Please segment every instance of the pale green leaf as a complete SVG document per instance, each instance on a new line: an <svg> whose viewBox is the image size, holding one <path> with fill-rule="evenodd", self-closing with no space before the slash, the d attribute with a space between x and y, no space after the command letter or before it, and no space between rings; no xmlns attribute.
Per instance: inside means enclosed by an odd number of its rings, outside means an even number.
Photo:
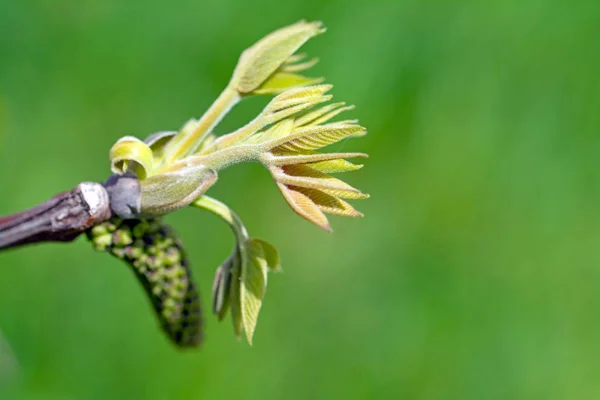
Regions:
<svg viewBox="0 0 600 400"><path fill-rule="evenodd" d="M296 105L285 108L282 108L276 111L265 115L263 122L264 126L277 122L285 118L290 117L299 113L303 111L311 108L320 103L328 101L331 99L331 95L325 95L306 99L306 101Z"/></svg>
<svg viewBox="0 0 600 400"><path fill-rule="evenodd" d="M317 125L322 124L328 121L341 113L345 111L351 110L355 108L354 106L345 106L345 102L340 102L327 105L303 114L296 119L296 126Z"/></svg>
<svg viewBox="0 0 600 400"><path fill-rule="evenodd" d="M333 173L351 172L362 168L364 166L361 164L355 164L346 160L342 159L336 159L334 160L317 162L310 165L313 169L328 174Z"/></svg>
<svg viewBox="0 0 600 400"><path fill-rule="evenodd" d="M277 184L283 196L293 210L302 217L327 231L331 231L331 228L326 217L320 209L316 206L312 200L302 193L278 182Z"/></svg>
<svg viewBox="0 0 600 400"><path fill-rule="evenodd" d="M367 199L371 196L370 195L365 193L334 189L320 189L324 192L336 197L343 199L349 199L353 200L358 199Z"/></svg>
<svg viewBox="0 0 600 400"><path fill-rule="evenodd" d="M262 244L254 239L249 239L245 244L245 253L242 257L241 293L241 312L243 325L248 342L252 345L252 340L256 326L259 313L266 290L268 266Z"/></svg>
<svg viewBox="0 0 600 400"><path fill-rule="evenodd" d="M295 155L295 153L279 155L274 155L268 165L279 166L298 164L310 164L311 167L325 173L340 172L344 172L358 169L362 166L346 162L354 167L350 168L349 165L342 163L337 163L337 161L345 161L338 159L360 157L369 157L363 153L328 153L306 152L308 153ZM277 139L277 136L268 138L271 139ZM333 164L326 164L331 161ZM315 166L320 166L320 168L315 168Z"/></svg>
<svg viewBox="0 0 600 400"><path fill-rule="evenodd" d="M333 86L329 84L320 84L322 85L317 85L297 88L291 89L284 92L273 98L273 99L265 108L265 112L270 113L296 105L301 104L322 98L324 94L331 90Z"/></svg>
<svg viewBox="0 0 600 400"><path fill-rule="evenodd" d="M307 58L307 54L305 53L298 53L290 56L283 64L283 65L287 65L296 63L303 60Z"/></svg>
<svg viewBox="0 0 600 400"><path fill-rule="evenodd" d="M358 136L363 136L366 132L364 127L357 125L350 125L335 123L317 126L307 126L294 131L291 135L271 142L265 143L265 147L271 149L273 153L298 152L304 152L321 148L337 142L347 137Z"/></svg>
<svg viewBox="0 0 600 400"><path fill-rule="evenodd" d="M320 22L315 22L309 23L301 20L300 22L278 30L268 35L255 44L251 47L244 51L236 67L230 83L240 94L247 94L252 92L262 84L308 40L318 34L324 31Z"/></svg>
<svg viewBox="0 0 600 400"><path fill-rule="evenodd" d="M276 272L281 271L280 258L279 253L275 247L270 243L264 240L260 239L252 239L258 243L262 246L269 271Z"/></svg>
<svg viewBox="0 0 600 400"><path fill-rule="evenodd" d="M312 78L291 72L277 71L272 75L258 88L253 91L254 94L279 94L291 88L308 86L317 84L323 81L325 78Z"/></svg>
<svg viewBox="0 0 600 400"><path fill-rule="evenodd" d="M251 136L242 142L244 143L253 144L257 144L273 140L289 135L292 131L293 125L294 125L293 118L286 118L272 125L264 131Z"/></svg>
<svg viewBox="0 0 600 400"><path fill-rule="evenodd" d="M346 193L351 196L359 196L356 198L365 198L369 196L362 193L357 189L339 179L330 176L326 174L308 167L310 166L299 164L301 165L291 165L283 167L282 171L272 173L277 182L289 185L312 189L328 190L335 191L339 193ZM339 198L344 196L335 196Z"/></svg>
<svg viewBox="0 0 600 400"><path fill-rule="evenodd" d="M311 68L319 62L319 58L314 58L312 59L304 62L298 63L288 63L289 59L280 67L280 71L287 72L299 72L304 71Z"/></svg>
<svg viewBox="0 0 600 400"><path fill-rule="evenodd" d="M325 213L349 217L363 217L364 215L356 210L348 203L338 198L317 189L294 188L308 197L316 204L319 209Z"/></svg>

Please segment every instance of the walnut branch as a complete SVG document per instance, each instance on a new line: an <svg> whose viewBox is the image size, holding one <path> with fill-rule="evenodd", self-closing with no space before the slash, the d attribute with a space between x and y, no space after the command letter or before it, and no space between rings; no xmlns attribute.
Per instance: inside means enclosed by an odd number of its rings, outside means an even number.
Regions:
<svg viewBox="0 0 600 400"><path fill-rule="evenodd" d="M113 214L122 215L124 210L136 209L139 199L139 182L127 174L123 176L112 176L105 184L90 182L81 183L71 190L61 193L42 203L30 209L0 219L0 250L36 243L47 242L68 242L73 240L90 228L109 219Z"/></svg>

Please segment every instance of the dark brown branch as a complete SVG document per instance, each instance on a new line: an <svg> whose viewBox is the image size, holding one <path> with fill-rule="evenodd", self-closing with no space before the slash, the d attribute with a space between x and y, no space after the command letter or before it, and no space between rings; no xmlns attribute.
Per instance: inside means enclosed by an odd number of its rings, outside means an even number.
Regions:
<svg viewBox="0 0 600 400"><path fill-rule="evenodd" d="M66 242L71 241L91 227L108 219L111 215L110 204L107 192L101 184L84 182L76 186L73 190L61 193L41 204L28 210L0 219L0 250L38 242Z"/></svg>

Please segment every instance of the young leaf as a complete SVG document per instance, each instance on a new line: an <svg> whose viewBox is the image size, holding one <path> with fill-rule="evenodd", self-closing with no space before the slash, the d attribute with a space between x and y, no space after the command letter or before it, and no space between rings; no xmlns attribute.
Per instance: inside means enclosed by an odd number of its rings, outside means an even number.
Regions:
<svg viewBox="0 0 600 400"><path fill-rule="evenodd" d="M217 268L213 282L212 295L212 312L217 316L219 321L223 320L229 308L231 297L232 275L232 268L239 268L239 252L237 246L233 253L222 265Z"/></svg>
<svg viewBox="0 0 600 400"><path fill-rule="evenodd" d="M149 174L153 166L153 153L149 146L135 137L127 136L118 140L111 149L109 155L112 172L116 174L122 174L128 171L129 168L133 168L138 178L143 179Z"/></svg>
<svg viewBox="0 0 600 400"><path fill-rule="evenodd" d="M334 160L317 162L310 165L310 167L318 171L329 174L334 173L351 172L362 168L364 166L361 164L355 164L346 160L342 159L336 159Z"/></svg>
<svg viewBox="0 0 600 400"><path fill-rule="evenodd" d="M308 23L303 20L293 25L278 30L268 35L255 44L251 47L244 51L236 67L230 84L241 94L247 94L252 92L258 88L264 82L294 53L309 39L324 31L320 22L316 22Z"/></svg>
<svg viewBox="0 0 600 400"><path fill-rule="evenodd" d="M306 86L318 84L324 80L324 78L311 78L291 72L276 72L261 85L258 89L254 90L253 94L278 94L283 92L288 89L301 86Z"/></svg>
<svg viewBox="0 0 600 400"><path fill-rule="evenodd" d="M369 196L362 193L357 189L339 179L330 176L314 169L306 165L289 165L283 167L283 173L279 173L275 175L275 179L279 182L289 185L297 186L307 188L326 190L332 190L351 193L360 196Z"/></svg>
<svg viewBox="0 0 600 400"><path fill-rule="evenodd" d="M304 152L318 149L330 145L350 136L361 136L366 133L365 128L358 125L350 125L335 123L323 125L303 127L294 131L291 135L265 144L265 147L269 149L275 154L285 152Z"/></svg>
<svg viewBox="0 0 600 400"><path fill-rule="evenodd" d="M241 263L231 270L232 276L231 290L230 301L230 305L233 329L235 335L239 340L243 327L241 305L241 271L242 267Z"/></svg>
<svg viewBox="0 0 600 400"><path fill-rule="evenodd" d="M241 296L241 312L244 330L249 344L252 344L252 340L263 299L266 292L268 266L262 244L254 239L249 239L245 245L245 253L242 257Z"/></svg>
<svg viewBox="0 0 600 400"><path fill-rule="evenodd" d="M331 232L331 228L326 217L323 213L312 200L302 193L278 182L277 184L283 196L290 206L297 214L327 231Z"/></svg>
<svg viewBox="0 0 600 400"><path fill-rule="evenodd" d="M356 210L348 203L336 197L317 189L295 188L294 189L304 194L314 202L321 211L328 214L332 214L349 217L363 217L364 215Z"/></svg>
<svg viewBox="0 0 600 400"><path fill-rule="evenodd" d="M346 161L345 163L340 159L349 158L361 157L365 158L369 156L363 153L329 153L307 152L305 153L290 153L273 156L268 161L268 165L281 166L297 164L310 164L311 167L325 173L350 171L359 169L363 166L353 164ZM267 141L279 138L275 135L266 137ZM316 168L316 166L321 166L321 168ZM348 166L352 164L352 168Z"/></svg>
<svg viewBox="0 0 600 400"><path fill-rule="evenodd" d="M280 67L280 71L287 72L300 72L311 68L318 63L319 59L315 57L311 60L300 63L289 62L291 57Z"/></svg>
<svg viewBox="0 0 600 400"><path fill-rule="evenodd" d="M261 245L263 249L268 268L270 272L277 272L281 271L280 259L279 254L276 248L270 243L261 239L252 239Z"/></svg>
<svg viewBox="0 0 600 400"><path fill-rule="evenodd" d="M322 124L333 118L342 112L354 109L354 106L345 106L345 102L339 102L337 103L329 104L313 111L308 112L303 115L298 117L296 121L296 126L317 125Z"/></svg>

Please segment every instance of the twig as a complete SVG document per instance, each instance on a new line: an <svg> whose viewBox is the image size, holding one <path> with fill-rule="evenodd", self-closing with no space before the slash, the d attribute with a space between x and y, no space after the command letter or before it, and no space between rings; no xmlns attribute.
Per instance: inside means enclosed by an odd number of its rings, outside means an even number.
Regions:
<svg viewBox="0 0 600 400"><path fill-rule="evenodd" d="M99 183L83 182L70 191L61 193L41 204L28 210L0 219L0 250L28 244L43 242L68 242L73 240L89 228L110 218L111 214L109 196L104 186Z"/></svg>

